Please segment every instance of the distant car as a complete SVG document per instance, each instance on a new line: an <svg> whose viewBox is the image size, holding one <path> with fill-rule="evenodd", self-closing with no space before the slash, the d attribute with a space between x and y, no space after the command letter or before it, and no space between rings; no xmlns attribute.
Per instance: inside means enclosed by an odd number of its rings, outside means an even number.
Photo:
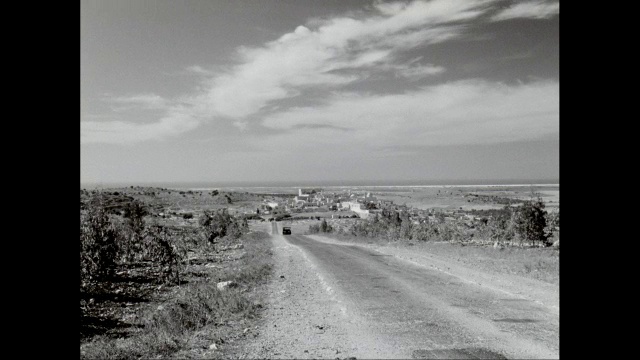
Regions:
<svg viewBox="0 0 640 360"><path fill-rule="evenodd" d="M282 234L285 235L290 235L291 233L291 228L289 227L283 227Z"/></svg>

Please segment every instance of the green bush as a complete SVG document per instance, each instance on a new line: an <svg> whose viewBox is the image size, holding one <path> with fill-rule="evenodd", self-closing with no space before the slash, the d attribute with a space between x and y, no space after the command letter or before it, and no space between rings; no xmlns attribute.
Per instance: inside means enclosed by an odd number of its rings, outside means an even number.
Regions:
<svg viewBox="0 0 640 360"><path fill-rule="evenodd" d="M97 193L87 203L86 210L81 212L80 239L80 259L81 287L88 281L100 283L111 278L116 266L125 266L139 261L144 260L161 267L161 280L179 282L180 265L186 252L177 246L177 242L174 236L161 226L148 227L144 221L144 217L147 213L144 204L134 200L124 207L124 219L119 220L118 216L108 216L106 207L102 201L102 194Z"/></svg>
<svg viewBox="0 0 640 360"><path fill-rule="evenodd" d="M545 231L546 225L546 217L547 213L544 209L545 206L540 197L539 198L526 201L520 206L513 211L511 219L516 235L522 240L527 241L538 242L547 245L547 241L548 235Z"/></svg>
<svg viewBox="0 0 640 360"><path fill-rule="evenodd" d="M207 211L199 218L199 223L204 232L205 238L211 243L216 243L221 238L227 237L231 239L237 239L248 230L248 224L245 219L241 221L230 215L225 207L225 209L219 210L213 213Z"/></svg>
<svg viewBox="0 0 640 360"><path fill-rule="evenodd" d="M559 211L556 212L548 213L547 216L547 224L545 230L546 235L547 233L547 240L552 243L552 237L554 241L559 239Z"/></svg>
<svg viewBox="0 0 640 360"><path fill-rule="evenodd" d="M309 233L314 234L319 233L320 231L320 226L317 224L313 225L310 225L309 228Z"/></svg>
<svg viewBox="0 0 640 360"><path fill-rule="evenodd" d="M483 240L505 242L513 240L516 235L512 219L514 210L509 206L505 206L504 208L490 211L489 213L491 217L489 218L484 217L476 226L475 236L473 237Z"/></svg>
<svg viewBox="0 0 640 360"><path fill-rule="evenodd" d="M327 223L326 219L323 219L320 225L320 231L324 233L328 233L333 231L333 228Z"/></svg>

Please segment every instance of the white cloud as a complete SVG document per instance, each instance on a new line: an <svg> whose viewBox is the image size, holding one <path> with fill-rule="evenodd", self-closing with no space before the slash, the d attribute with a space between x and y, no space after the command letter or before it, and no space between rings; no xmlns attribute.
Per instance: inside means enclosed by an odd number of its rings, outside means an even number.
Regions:
<svg viewBox="0 0 640 360"><path fill-rule="evenodd" d="M186 71L200 75L213 75L214 73L210 71L205 69L202 67L197 65L193 65L186 68Z"/></svg>
<svg viewBox="0 0 640 360"><path fill-rule="evenodd" d="M155 94L140 94L136 95L127 96L119 97L112 97L105 99L109 102L120 104L124 104L126 106L124 108L136 107L140 107L146 109L165 109L168 104L166 100L160 96Z"/></svg>
<svg viewBox="0 0 640 360"><path fill-rule="evenodd" d="M194 129L199 125L199 121L188 114L178 112L174 112L156 122L146 123L144 124L120 121L111 121L107 122L103 121L81 121L81 143L87 144L96 143L107 143L124 144L150 140L158 140L186 132Z"/></svg>
<svg viewBox="0 0 640 360"><path fill-rule="evenodd" d="M112 103L146 109L163 109L167 114L158 121L148 123L88 121L81 122L81 142L86 143L123 143L159 139L193 130L209 119L230 118L238 129L246 131L252 116L271 107L270 115L263 122L264 126L301 133L314 133L314 141L334 144L338 140L367 144L385 142L389 143L432 144L497 141L503 139L528 138L542 133L557 131L557 83L540 82L516 87L478 81L456 82L405 94L372 96L336 92L340 87L358 80L366 73L386 72L410 79L418 79L442 73L445 69L437 64L421 64L419 58L407 63L399 63L400 53L416 47L447 41L460 36L465 30L464 23L486 13L495 0L432 0L373 4L374 13L356 18L343 16L322 20L316 19L260 47L238 49L238 65L226 69L208 70L196 65L185 68L189 72L203 76L203 80L194 94L177 98L171 101L154 94L144 94L107 99ZM328 90L337 95L330 97L327 105L314 108L295 108L273 112L274 101L297 96L310 87ZM554 9L538 1L516 5L493 17L522 16L545 16ZM335 136L336 129L340 129L341 136Z"/></svg>
<svg viewBox="0 0 640 360"><path fill-rule="evenodd" d="M236 120L238 121L234 121L233 125L240 129L241 131L245 131L247 129L247 125L248 125L246 121Z"/></svg>
<svg viewBox="0 0 640 360"><path fill-rule="evenodd" d="M375 5L375 6L382 14L391 16L396 14L400 12L406 8L407 4L408 3L402 2L390 2L388 3L380 2L376 4Z"/></svg>
<svg viewBox="0 0 640 360"><path fill-rule="evenodd" d="M423 66L409 66L398 68L396 75L407 78L411 80L415 80L423 78L429 76L439 74L445 71L445 68L439 66L435 66L430 64Z"/></svg>
<svg viewBox="0 0 640 360"><path fill-rule="evenodd" d="M526 2L519 2L495 15L490 19L493 21L500 21L518 18L523 18L544 19L549 18L559 13L559 2L532 1L528 1Z"/></svg>
<svg viewBox="0 0 640 360"><path fill-rule="evenodd" d="M299 107L264 118L263 124L268 127L298 133L308 125L313 124L315 145L338 146L342 144L358 145L369 150L377 146L388 146L401 144L419 146L465 144L525 140L559 132L559 83L551 81L542 81L518 85L508 85L480 80L468 80L439 85L403 94L366 96L350 93L337 94L323 107ZM293 142L306 137L283 134L289 147ZM331 131L332 127L348 128L354 131Z"/></svg>
<svg viewBox="0 0 640 360"><path fill-rule="evenodd" d="M450 23L474 18L485 12L490 1L448 0L435 0L430 2L416 1L409 3L390 3L373 5L378 13L362 19L339 17L321 22L315 19L313 24L320 24L313 30L305 26L299 26L292 32L284 35L260 48L243 48L240 52L242 63L223 75L211 79L207 94L199 99L206 103L209 110L233 118L241 118L258 112L271 101L297 96L301 88L312 86L324 86L335 87L358 80L356 75L339 75L331 71L353 68L364 68L374 70L394 61L394 54L417 46L445 41L460 35L462 28Z"/></svg>

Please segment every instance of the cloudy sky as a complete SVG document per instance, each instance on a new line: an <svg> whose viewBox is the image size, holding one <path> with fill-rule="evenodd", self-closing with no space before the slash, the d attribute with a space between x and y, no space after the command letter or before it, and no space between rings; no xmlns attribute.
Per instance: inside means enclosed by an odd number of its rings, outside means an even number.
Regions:
<svg viewBox="0 0 640 360"><path fill-rule="evenodd" d="M81 183L194 181L201 182L257 181L404 180L559 179L559 3L555 1L448 0L384 2L379 1L333 0L136 1L81 0L81 103L80 107Z"/></svg>

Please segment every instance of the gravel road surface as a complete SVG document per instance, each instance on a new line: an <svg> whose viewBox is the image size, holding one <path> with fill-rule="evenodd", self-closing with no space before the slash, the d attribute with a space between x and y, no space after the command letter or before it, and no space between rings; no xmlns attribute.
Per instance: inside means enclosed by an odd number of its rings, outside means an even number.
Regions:
<svg viewBox="0 0 640 360"><path fill-rule="evenodd" d="M423 358L559 358L559 308L493 287L486 287L462 277L411 262L396 256L361 246L323 242L315 238L295 234L283 236L277 223L265 224L270 227L276 260L274 280L269 286L269 297L264 317L251 342L237 357L244 358Z"/></svg>

